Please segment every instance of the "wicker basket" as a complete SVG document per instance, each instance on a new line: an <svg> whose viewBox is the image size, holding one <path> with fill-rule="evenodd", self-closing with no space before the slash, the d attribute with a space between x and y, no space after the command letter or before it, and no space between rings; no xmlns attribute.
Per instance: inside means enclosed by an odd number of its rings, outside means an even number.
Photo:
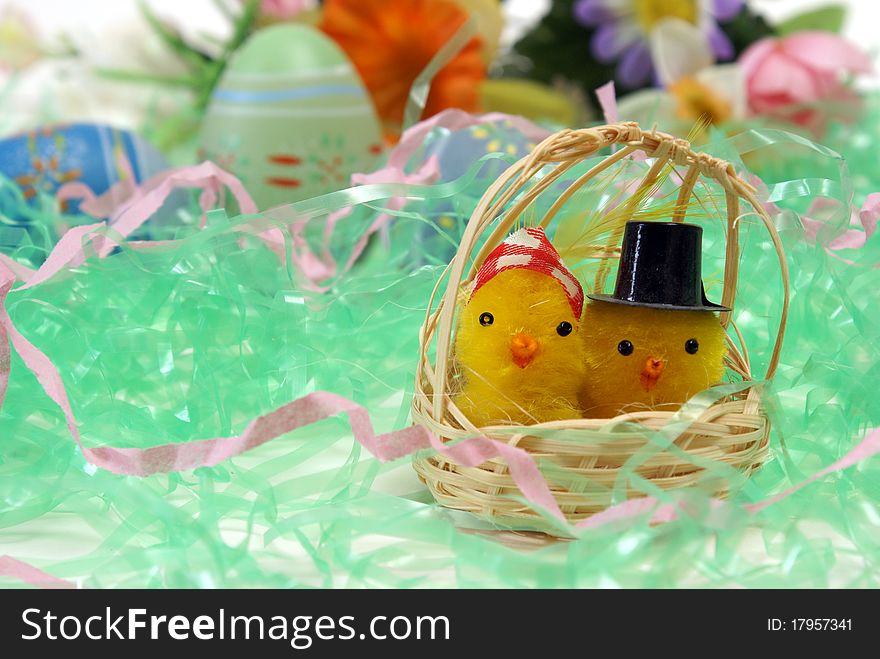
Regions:
<svg viewBox="0 0 880 659"><path fill-rule="evenodd" d="M723 188L726 201L726 246L722 305L734 309L739 257L739 220L743 201L763 221L778 255L782 275L783 301L780 323L765 378L771 378L777 366L788 312L789 290L787 266L775 226L755 196L755 189L736 175L731 164L692 150L687 142L659 132L647 132L630 122L579 130L564 130L544 140L532 153L509 168L485 193L470 219L457 252L435 288L421 335L421 357L417 370L412 413L414 422L423 424L446 441L478 435L513 443L540 459L553 461L560 469L549 482L559 506L570 521L580 520L607 507L624 464L649 441L639 427L658 430L670 421L674 411L640 411L609 419L576 419L539 424L542 428L578 430L578 442L530 435L531 426L476 428L454 404L450 390L452 365L451 345L457 296L461 286L469 284L488 253L506 237L525 209L569 169L612 144L622 146L581 176L555 201L539 224L544 227L575 192L600 173L638 150L654 159L643 181L651 186L669 162L684 172L672 220L683 221L689 200L700 177L712 178ZM745 387L738 393L719 399L673 441L681 451L656 450L634 472L663 489L691 486L707 475L698 464L707 460L723 463L748 475L766 460L770 427L750 370L748 355L731 313L723 313L720 320L728 332L728 368L742 378ZM502 459L493 459L470 469L437 454L414 461L414 468L440 505L479 514L501 523L534 523L540 529L540 516L514 497L521 496ZM595 258L603 259L597 287L620 252L613 245L596 247ZM566 472L597 487L562 487ZM465 273L466 268L480 236L491 228L491 233ZM716 496L727 496L729 485L720 481L711 485ZM430 311L446 276L446 289L435 310ZM436 340L436 363L430 363L428 347ZM626 484L628 497L644 496ZM613 441L608 441L609 423L613 423ZM730 337L736 333L741 350ZM516 198L508 211L502 210Z"/></svg>

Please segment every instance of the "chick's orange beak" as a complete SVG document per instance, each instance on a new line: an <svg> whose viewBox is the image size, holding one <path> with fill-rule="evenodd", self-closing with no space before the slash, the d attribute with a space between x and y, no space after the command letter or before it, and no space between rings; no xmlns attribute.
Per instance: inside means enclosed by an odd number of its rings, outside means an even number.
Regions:
<svg viewBox="0 0 880 659"><path fill-rule="evenodd" d="M644 366L640 374L640 382L645 391L650 391L657 383L665 367L666 360L656 358L650 355L645 361Z"/></svg>
<svg viewBox="0 0 880 659"><path fill-rule="evenodd" d="M534 358L538 350L539 346L536 340L530 335L524 332L520 332L513 336L510 343L510 349L513 362L522 369L530 364Z"/></svg>

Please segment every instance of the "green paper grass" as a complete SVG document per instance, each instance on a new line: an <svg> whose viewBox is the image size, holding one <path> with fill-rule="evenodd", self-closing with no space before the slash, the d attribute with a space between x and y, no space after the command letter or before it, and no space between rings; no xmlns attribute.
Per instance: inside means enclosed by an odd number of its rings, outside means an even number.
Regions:
<svg viewBox="0 0 880 659"><path fill-rule="evenodd" d="M880 252L871 240L849 266L806 239L796 221L782 231L794 280L791 319L778 374L766 394L773 421L772 457L728 507L713 509L699 489L668 494L670 500L686 502L688 512L673 522L652 526L647 516L583 532L570 542L496 529L484 520L435 505L405 460L383 466L353 441L347 421L336 417L295 432L214 467L141 478L115 475L87 464L66 431L62 416L17 356L13 356L9 389L0 416L0 552L32 563L52 574L88 587L413 587L673 587L880 586L880 463L876 459L821 480L754 515L738 505L768 498L832 463L880 422L877 281ZM359 266L334 278L325 294L313 291L258 240L234 230L254 219L211 216L208 228L167 247L139 251L126 247L104 260L92 259L33 289L9 294L7 309L19 330L51 358L61 371L85 444L143 447L237 433L253 418L314 390L329 390L367 407L378 433L406 426L419 333L429 295L470 212L490 182L471 175L453 196L450 187L419 194L394 216L391 231L376 236ZM778 312L778 265L757 223L744 217L738 323L752 352L753 371L760 372ZM355 207L328 247L339 264L385 204L382 200ZM833 192L847 189L833 162L819 162ZM860 180L874 170L866 167L853 179L858 201L880 181ZM318 251L325 207L305 236ZM705 250L713 250L721 236L709 229ZM452 218L451 229L437 228L439 216ZM800 196L782 197L781 206L800 204ZM854 146L854 171L863 154Z"/></svg>

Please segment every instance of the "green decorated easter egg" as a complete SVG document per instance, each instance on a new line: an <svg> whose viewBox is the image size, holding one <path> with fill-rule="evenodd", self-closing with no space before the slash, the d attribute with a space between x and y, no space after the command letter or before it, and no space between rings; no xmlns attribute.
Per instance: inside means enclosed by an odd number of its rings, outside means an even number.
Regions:
<svg viewBox="0 0 880 659"><path fill-rule="evenodd" d="M213 94L203 123L201 139L203 155L238 176L261 209L288 203L348 187L352 173L370 171L382 149L380 126L367 91L347 57L333 41L314 28L298 24L284 24L260 30L250 37L231 59Z"/></svg>

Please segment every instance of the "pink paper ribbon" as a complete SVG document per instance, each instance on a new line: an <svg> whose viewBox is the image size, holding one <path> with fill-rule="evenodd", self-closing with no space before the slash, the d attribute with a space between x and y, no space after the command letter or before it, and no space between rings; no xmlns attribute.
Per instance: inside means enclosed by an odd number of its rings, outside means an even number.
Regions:
<svg viewBox="0 0 880 659"><path fill-rule="evenodd" d="M97 198L88 186L80 183L64 184L57 193L58 199L85 198L83 209L97 217L110 217L109 221L75 227L64 234L40 268L36 271L16 262L7 256L0 253L0 264L26 284L25 288L44 282L68 264L79 265L85 259L84 242L94 242L98 257L106 257L118 243L110 237L94 231L107 226L126 238L153 216L176 188L194 188L202 190L199 201L203 212L201 227L205 226L206 212L216 207L224 187L229 187L243 214L256 214L256 204L239 180L210 161L206 161L196 166L169 170L156 175L139 186L134 186L130 165L123 154L118 164L128 171L128 176L103 195ZM278 229L261 232L260 237L277 253L283 242ZM172 243L175 241L136 241L128 244L137 248Z"/></svg>
<svg viewBox="0 0 880 659"><path fill-rule="evenodd" d="M138 187L132 166L126 154L121 150L116 153L116 165L122 170L120 180L112 185L106 192L99 196L85 183L78 181L69 182L59 187L55 195L60 202L72 199L81 199L80 210L97 218L108 218L119 208L138 194Z"/></svg>
<svg viewBox="0 0 880 659"><path fill-rule="evenodd" d="M70 589L77 588L75 584L55 577L25 562L13 558L3 554L0 558L0 577L12 578L32 586L45 589Z"/></svg>
<svg viewBox="0 0 880 659"><path fill-rule="evenodd" d="M243 214L253 214L257 212L257 206L242 184L236 177L207 160L197 166L172 169L156 175L139 185L133 185L133 174L126 158L122 155L119 165L129 172L122 182L115 184L109 191L98 197L86 186L78 183L68 184L60 188L56 195L59 199L84 198L82 209L96 217L110 217L109 225L123 236L128 236L150 218L162 205L175 188L197 188L202 190L198 203L205 212L218 206L224 187L228 187L236 199ZM206 220L204 213L200 224L203 228Z"/></svg>
<svg viewBox="0 0 880 659"><path fill-rule="evenodd" d="M416 124L405 131L397 145L390 151L387 164L384 168L370 173L356 173L351 176L352 186L379 183L398 183L416 185L428 185L438 181L440 174L439 161L436 156L432 156L422 163L415 172L408 174L406 168L411 158L422 145L429 134L437 128L455 131L486 123L508 122L528 139L538 143L549 136L550 132L521 117L499 113L473 115L458 109L448 109ZM311 290L323 292L331 287L323 284L328 278L346 273L362 254L371 236L386 227L393 218L387 213L380 214L358 239L346 262L340 270L329 248L335 229L351 214L351 209L347 208L328 215L324 229L322 254L318 255L312 252L303 236L306 220L296 221L291 225L294 246L293 263L305 279L304 285ZM387 202L387 206L391 211L401 210L409 200L402 197L394 197Z"/></svg>
<svg viewBox="0 0 880 659"><path fill-rule="evenodd" d="M508 462L510 473L529 501L550 511L559 519L564 519L531 456L520 449L487 438L474 438L448 448L421 426L414 426L376 437L366 410L349 400L322 391L304 397L252 422L238 440L264 421L264 427L251 433L254 438L259 434L269 440L268 434L278 431L281 435L290 422L302 421L304 425L341 412L348 413L354 437L382 461L397 459L424 448L432 447L467 466L475 466L498 454ZM625 521L651 513L650 523L654 524L674 521L681 512L688 513L684 505L660 504L655 497L647 497L623 502L598 513L576 524L576 528L583 531L597 528L606 524ZM784 499L823 477L849 468L880 453L880 429L874 429L854 448L843 457L800 483L763 501L742 506L747 512L756 513ZM3 555L0 559L0 576L11 577L42 588L75 587L72 583L58 579L30 565ZM232 455L230 446L213 453L207 464L213 464ZM235 447L240 453L264 442L239 442ZM710 499L712 509L719 509L732 504L718 499ZM168 455L149 468L168 466ZM141 468L149 466L139 459L134 464ZM141 451L137 449L109 449L113 451ZM193 453L210 454L210 449ZM156 447L161 453L169 447ZM212 443L225 440L206 440Z"/></svg>
<svg viewBox="0 0 880 659"><path fill-rule="evenodd" d="M605 524L630 519L652 512L651 523L661 523L675 520L681 512L686 512L684 505L660 504L653 496L626 501L604 510L576 524L578 529L589 529L596 528ZM841 458L803 481L785 490L762 501L744 505L743 509L751 513L756 513L786 498L823 477L849 468L880 453L880 427L870 431L857 445ZM717 509L730 504L722 500L713 498L709 501L712 508Z"/></svg>
<svg viewBox="0 0 880 659"><path fill-rule="evenodd" d="M849 229L822 246L827 253L849 264L854 264L852 260L842 258L834 252L845 249L859 249L863 247L875 232L880 218L880 192L876 192L867 196L866 200L858 211L853 209L850 219L850 226L855 228ZM818 234L825 224L822 220L811 218L816 215L822 216L838 211L842 204L836 200L819 198L813 202L802 220L806 235L810 239L818 242L819 238Z"/></svg>
<svg viewBox="0 0 880 659"><path fill-rule="evenodd" d="M293 245L292 252L292 262L298 271L304 278L302 285L309 290L325 293L332 286L321 284L330 278L348 272L360 257L367 245L371 236L385 227L393 219L391 215L384 213L379 214L357 240L346 262L340 270L330 250L331 241L338 224L346 219L353 210L349 207L331 213L326 220L322 237L323 243L322 254L318 255L312 252L304 236L308 220L295 220L289 227ZM439 177L439 166L436 156L431 156L414 174L408 174L393 167L387 167L369 174L353 174L352 185L359 185L389 183L400 183L418 185L427 185L435 182ZM408 200L402 197L393 197L386 203L389 210L395 211L403 208Z"/></svg>
<svg viewBox="0 0 880 659"><path fill-rule="evenodd" d="M0 410L2 408L8 386L11 368L11 352L7 332L4 325L0 324ZM0 289L0 297L5 298L7 291ZM4 308L0 313L6 312Z"/></svg>
<svg viewBox="0 0 880 659"><path fill-rule="evenodd" d="M620 121L619 110L616 95L616 89L614 81L612 80L594 90L606 123L611 124ZM647 155L641 151L635 151L629 156L632 160L639 161L643 161L647 159ZM676 172L672 171L673 180L678 178ZM618 147L613 145L612 151L616 151Z"/></svg>
<svg viewBox="0 0 880 659"><path fill-rule="evenodd" d="M428 135L437 128L443 128L452 131L461 130L469 127L486 123L508 122L528 139L535 142L542 141L551 134L548 130L542 128L522 117L497 112L480 115L475 115L456 109L447 109L412 126L403 133L399 142L390 152L387 168L403 171L412 156L423 144Z"/></svg>
<svg viewBox="0 0 880 659"><path fill-rule="evenodd" d="M609 124L616 123L619 119L619 112L616 97L616 93L614 81L612 80L596 89L595 93L605 120Z"/></svg>
<svg viewBox="0 0 880 659"><path fill-rule="evenodd" d="M27 281L36 271L15 261L4 254L0 253L0 264L5 265L10 271L14 273L19 280L23 281Z"/></svg>
<svg viewBox="0 0 880 659"><path fill-rule="evenodd" d="M850 215L849 229L821 246L830 255L848 264L855 264L852 260L843 258L834 252L844 249L861 249L876 231L880 215L880 192L875 192L868 195L858 211L853 208ZM805 235L808 239L818 243L820 239L819 233L826 224L825 219L841 211L842 204L839 200L820 197L813 200L806 212L800 218L803 225ZM757 188L759 201L766 212L773 218L783 212L775 203L768 201L768 188L759 177L749 174L747 177L750 184Z"/></svg>

